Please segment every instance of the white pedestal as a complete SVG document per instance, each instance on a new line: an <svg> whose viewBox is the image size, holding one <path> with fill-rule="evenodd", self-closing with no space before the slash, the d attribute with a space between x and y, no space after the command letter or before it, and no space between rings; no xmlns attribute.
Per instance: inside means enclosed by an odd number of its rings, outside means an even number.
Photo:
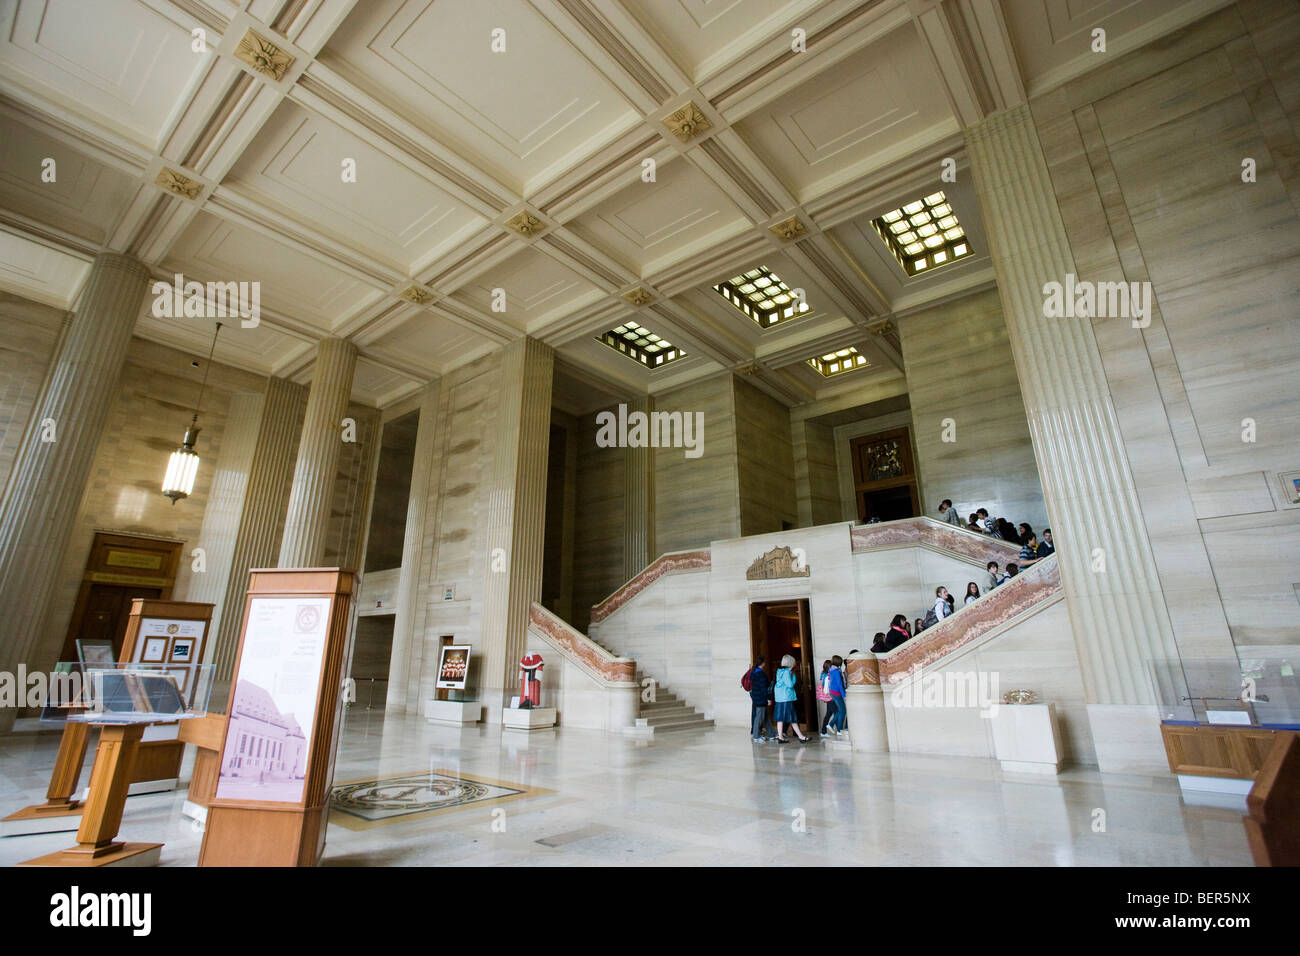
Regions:
<svg viewBox="0 0 1300 956"><path fill-rule="evenodd" d="M1012 772L1057 774L1060 768L1061 745L1054 704L1049 702L1036 704L998 704L991 718L996 754L1004 771Z"/></svg>
<svg viewBox="0 0 1300 956"><path fill-rule="evenodd" d="M504 729L530 731L551 728L555 726L557 714L555 708L540 708L522 709L502 708L502 724Z"/></svg>
<svg viewBox="0 0 1300 956"><path fill-rule="evenodd" d="M34 816L16 820L0 821L0 837L4 837L61 832L78 831L82 821L82 814L59 814L61 815Z"/></svg>
<svg viewBox="0 0 1300 956"><path fill-rule="evenodd" d="M481 702L428 700L426 710L426 715L428 723L457 726L469 725L478 723L482 717L482 706Z"/></svg>

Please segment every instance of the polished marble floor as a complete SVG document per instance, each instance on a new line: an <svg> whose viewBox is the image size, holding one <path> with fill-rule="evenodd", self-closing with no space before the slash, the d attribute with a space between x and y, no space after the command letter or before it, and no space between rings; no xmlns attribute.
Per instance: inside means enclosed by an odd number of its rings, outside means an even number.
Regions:
<svg viewBox="0 0 1300 956"><path fill-rule="evenodd" d="M1186 805L1172 777L1103 774L1075 768L1055 777L1003 773L993 760L951 757L853 754L819 744L752 745L744 729L722 729L646 743L618 736L564 729L528 735L480 726L464 729L431 726L420 718L353 709L343 728L336 777L340 783L417 776L472 780L526 793L507 801L472 801L360 829L331 824L323 865L820 865L828 863L873 865L1192 866L1252 865L1239 810ZM129 797L121 833L123 839L163 842L162 865L195 865L202 828L181 813L185 791ZM58 739L54 734L0 737L0 814L42 800ZM74 833L0 838L0 864L6 866L72 845Z"/></svg>

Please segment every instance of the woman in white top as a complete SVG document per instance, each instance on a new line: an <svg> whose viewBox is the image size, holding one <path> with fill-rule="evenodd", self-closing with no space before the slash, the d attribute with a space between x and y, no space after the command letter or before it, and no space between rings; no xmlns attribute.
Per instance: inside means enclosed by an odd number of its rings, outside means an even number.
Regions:
<svg viewBox="0 0 1300 956"><path fill-rule="evenodd" d="M968 605L977 600L980 596L979 588L974 581L968 583L968 587L964 601L964 605Z"/></svg>

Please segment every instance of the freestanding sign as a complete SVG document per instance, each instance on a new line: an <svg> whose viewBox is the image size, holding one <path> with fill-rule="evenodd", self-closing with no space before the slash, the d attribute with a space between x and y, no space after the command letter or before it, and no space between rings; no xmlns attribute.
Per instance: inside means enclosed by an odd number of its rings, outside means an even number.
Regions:
<svg viewBox="0 0 1300 956"><path fill-rule="evenodd" d="M252 571L231 690L214 799L210 802L199 866L313 866L319 861L326 837L329 789L332 781L341 706L340 682L346 655L355 579L353 572L337 569L272 569Z"/></svg>

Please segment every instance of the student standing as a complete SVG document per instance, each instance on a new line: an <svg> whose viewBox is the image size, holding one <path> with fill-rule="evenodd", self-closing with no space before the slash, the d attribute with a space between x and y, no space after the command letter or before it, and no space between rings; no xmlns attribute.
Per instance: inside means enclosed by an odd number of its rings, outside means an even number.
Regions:
<svg viewBox="0 0 1300 956"><path fill-rule="evenodd" d="M760 655L749 675L750 683L749 693L751 698L752 710L751 721L753 742L765 743L767 739L763 732L766 720L768 700L772 692L770 682L763 667L764 659Z"/></svg>
<svg viewBox="0 0 1300 956"><path fill-rule="evenodd" d="M843 732L847 716L847 709L845 703L845 685L843 672L841 668L844 660L837 656L832 661L833 666L827 672L826 686L831 698L831 706L833 710L833 718L828 722L828 726L837 736Z"/></svg>
<svg viewBox="0 0 1300 956"><path fill-rule="evenodd" d="M781 666L777 673L774 692L775 704L774 718L777 728L777 741L781 743L787 742L784 733L785 726L789 725L801 742L808 742L809 738L805 736L798 722L795 706L797 698L796 687L797 681L794 669L797 661L790 655L784 655L781 660Z"/></svg>

